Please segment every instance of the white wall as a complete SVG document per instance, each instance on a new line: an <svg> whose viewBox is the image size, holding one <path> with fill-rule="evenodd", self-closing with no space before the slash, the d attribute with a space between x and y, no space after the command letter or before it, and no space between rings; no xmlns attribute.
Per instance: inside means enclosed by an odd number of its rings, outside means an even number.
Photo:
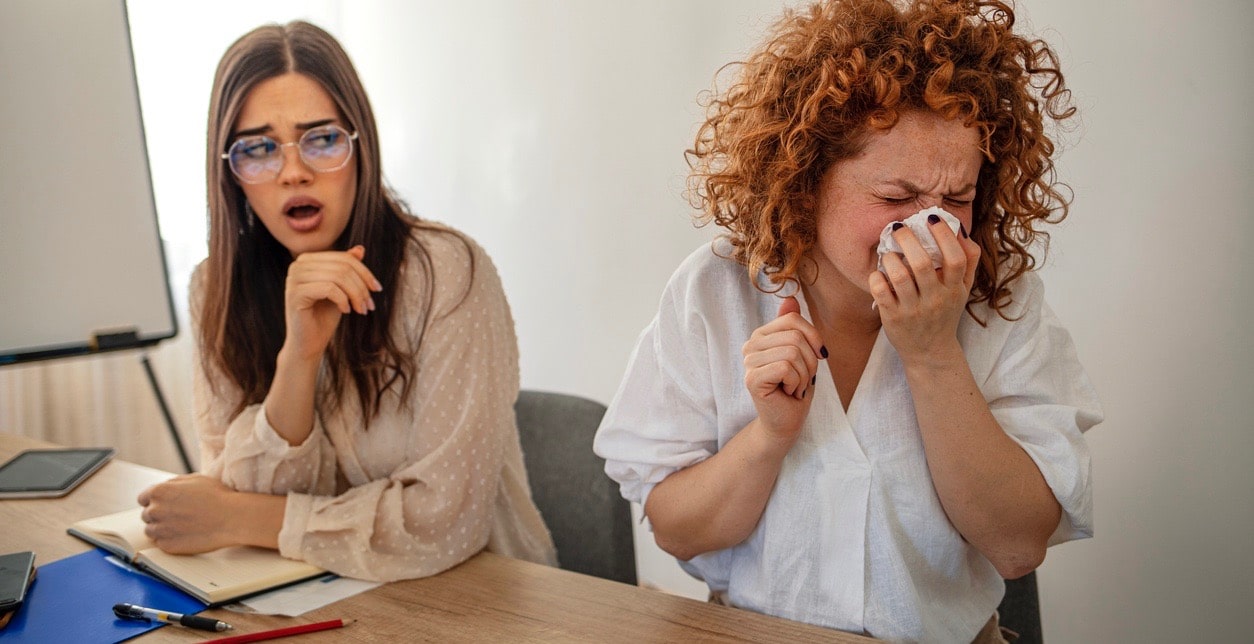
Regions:
<svg viewBox="0 0 1254 644"><path fill-rule="evenodd" d="M1046 634L1054 641L1242 641L1251 638L1254 567L1250 536L1254 529L1254 339L1249 330L1254 307L1254 226L1249 209L1254 200L1254 132L1249 115L1254 89L1249 73L1254 6L1242 0L1209 0L1204 2L1050 0L1030 3L1032 22L1062 46L1066 73L1082 112L1083 125L1060 165L1076 194L1074 213L1054 239L1053 262L1043 271L1053 306L1070 327L1105 405L1107 421L1090 432L1095 482L1096 538L1052 550L1040 574Z"/></svg>
<svg viewBox="0 0 1254 644"><path fill-rule="evenodd" d="M1059 47L1083 120L1059 166L1077 194L1071 219L1057 231L1045 277L1052 304L1070 328L1106 406L1107 420L1089 435L1096 480L1097 538L1053 549L1040 573L1045 632L1055 642L1154 641L1239 639L1254 630L1249 604L1254 561L1248 547L1254 528L1254 439L1249 418L1254 417L1254 345L1246 328L1254 310L1254 263L1251 259L1254 143L1248 112L1254 94L1248 73L1254 10L1242 0L1200 2L1037 0L1030 3L1032 23ZM260 21L306 15L340 36L359 67L380 118L387 177L418 213L461 227L486 246L500 269L517 319L525 387L573 392L608 402L637 334L652 316L662 284L683 256L712 233L692 230L682 192L685 150L700 116L694 100L720 65L742 54L781 5L773 0L663 2L493 1L476 3L372 1L169 8L155 0L130 0L162 225L186 227L185 248L203 244L203 231L185 223L203 220L202 139L212 64L231 39ZM700 592L657 550L641 548L641 579L689 594Z"/></svg>

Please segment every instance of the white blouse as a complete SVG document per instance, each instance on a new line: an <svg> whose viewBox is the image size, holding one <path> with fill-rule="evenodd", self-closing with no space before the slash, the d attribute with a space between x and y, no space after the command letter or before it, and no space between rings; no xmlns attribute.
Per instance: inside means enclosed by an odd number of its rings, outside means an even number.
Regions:
<svg viewBox="0 0 1254 644"><path fill-rule="evenodd" d="M828 369L819 369L810 412L798 440L786 457L759 524L744 542L679 564L741 608L895 641L969 642L989 619L1004 593L1004 582L991 563L964 539L947 519L931 480L910 392L898 354L881 330L846 414ZM643 504L653 487L673 472L708 459L757 416L745 384L741 347L755 329L776 317L780 298L755 289L742 266L703 247L692 254L673 275L661 298L659 312L639 338L624 379L598 431L594 446L625 498ZM987 307L978 308L986 328L965 313L957 331L969 365L998 423L1034 460L1064 511L1050 544L1092 536L1090 461L1082 433L1102 420L1101 406L1078 360L1070 336L1044 302L1041 280L1029 273L1016 282L1008 322ZM804 317L811 319L803 293L796 292ZM721 239L714 248L726 256L731 248Z"/></svg>
<svg viewBox="0 0 1254 644"><path fill-rule="evenodd" d="M285 515L278 541L280 553L347 576L382 581L429 576L450 568L485 548L508 556L554 565L555 555L549 533L531 499L512 407L519 389L518 353L512 317L496 269L484 251L472 241L447 230L418 230L417 234L429 253L434 277L433 311L416 358L417 372L409 401L401 401L393 389L384 396L380 412L366 430L362 411L351 381L337 411L318 403L312 434L299 446L290 446L270 426L262 404L249 405L235 419L229 417L240 390L214 366L212 384L198 366L194 385L195 427L201 444L201 470L235 490L287 496ZM428 283L411 242L402 269L392 330L404 350L412 349L425 312L423 295ZM192 279L193 327L198 326L205 282L199 267ZM319 387L328 380L324 362Z"/></svg>

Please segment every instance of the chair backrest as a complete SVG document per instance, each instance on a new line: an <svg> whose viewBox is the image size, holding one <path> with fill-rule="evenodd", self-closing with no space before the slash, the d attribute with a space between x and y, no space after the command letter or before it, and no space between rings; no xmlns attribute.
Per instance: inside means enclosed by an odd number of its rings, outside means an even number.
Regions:
<svg viewBox="0 0 1254 644"><path fill-rule="evenodd" d="M1037 583L1035 571L1021 578L1005 581L1006 593L998 609L1000 625L1021 635L1015 644L1041 644L1043 640Z"/></svg>
<svg viewBox="0 0 1254 644"><path fill-rule="evenodd" d="M607 408L603 404L573 395L522 390L514 407L526 466L533 497L554 539L560 566L564 569L631 584L637 584L630 504L620 496L618 485L604 474L604 463L592 450L593 437Z"/></svg>

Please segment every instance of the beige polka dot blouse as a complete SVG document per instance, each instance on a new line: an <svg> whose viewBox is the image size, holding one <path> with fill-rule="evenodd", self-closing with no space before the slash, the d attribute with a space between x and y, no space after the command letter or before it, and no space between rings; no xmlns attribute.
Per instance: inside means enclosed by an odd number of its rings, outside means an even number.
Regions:
<svg viewBox="0 0 1254 644"><path fill-rule="evenodd" d="M202 471L237 490L287 496L278 550L285 556L305 560L342 575L384 581L427 576L446 570L484 549L513 557L553 565L555 557L550 536L530 497L513 411L519 387L518 352L512 316L496 269L484 251L470 239L445 227L417 230L415 236L429 252L434 279L432 312L417 354L417 376L408 401L389 391L367 430L355 392L347 393L336 411L318 404L313 431L303 444L291 447L270 427L261 402L230 418L239 390L217 370L195 369L195 428L200 440ZM411 243L398 288L398 311L392 323L393 336L412 347L422 323L428 279ZM199 268L191 281L193 327L197 326L204 279Z"/></svg>

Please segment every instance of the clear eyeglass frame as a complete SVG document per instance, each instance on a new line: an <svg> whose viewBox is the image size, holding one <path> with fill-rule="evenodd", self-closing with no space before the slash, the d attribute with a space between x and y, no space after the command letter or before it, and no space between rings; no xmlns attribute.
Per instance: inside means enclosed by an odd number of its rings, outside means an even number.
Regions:
<svg viewBox="0 0 1254 644"><path fill-rule="evenodd" d="M227 152L221 154L220 158L227 161L232 173L242 182L249 184L259 184L277 179L286 161L285 147L296 146L302 162L313 171L321 173L333 172L342 168L351 160L354 146L353 142L358 139L358 131L351 132L336 124L328 124L309 129L295 142L279 143L269 136L261 135L240 137L233 142ZM250 151L261 151L262 156L250 156ZM324 140L329 136L333 137L329 143Z"/></svg>

